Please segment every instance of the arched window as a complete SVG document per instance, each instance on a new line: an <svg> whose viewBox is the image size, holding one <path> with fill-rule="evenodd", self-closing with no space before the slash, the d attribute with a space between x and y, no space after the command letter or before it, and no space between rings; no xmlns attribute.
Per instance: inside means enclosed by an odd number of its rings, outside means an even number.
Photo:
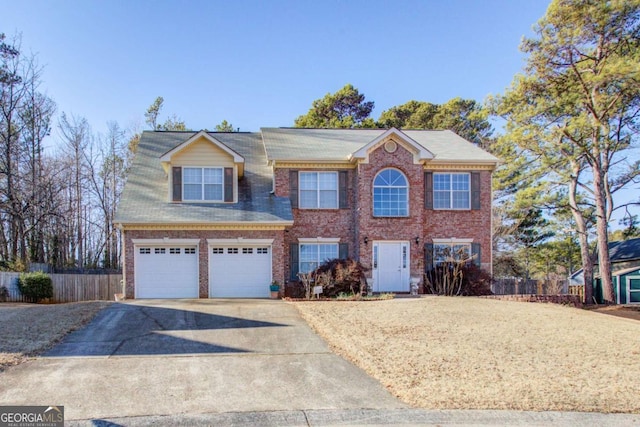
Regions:
<svg viewBox="0 0 640 427"><path fill-rule="evenodd" d="M378 173L374 180L373 192L373 215L377 217L404 217L408 216L408 185L406 177L399 171L395 169L385 169Z"/></svg>

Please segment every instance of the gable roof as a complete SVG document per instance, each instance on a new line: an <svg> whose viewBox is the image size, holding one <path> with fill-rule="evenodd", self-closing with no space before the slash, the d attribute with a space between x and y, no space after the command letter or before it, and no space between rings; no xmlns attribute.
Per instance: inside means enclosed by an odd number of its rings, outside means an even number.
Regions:
<svg viewBox="0 0 640 427"><path fill-rule="evenodd" d="M170 162L172 156L176 154L186 148L193 143L201 138L205 139L224 151L232 157L234 162L239 163L244 162L244 158L236 152L210 134L203 130L201 130L190 138L162 155L160 160L163 161Z"/></svg>
<svg viewBox="0 0 640 427"><path fill-rule="evenodd" d="M204 139L233 158L233 162L238 165L238 173L241 177L244 173L244 158L239 154L207 132L203 130L201 130L190 138L177 146L172 148L161 156L160 159L165 170L168 171L169 165L172 157L185 149L195 142Z"/></svg>
<svg viewBox="0 0 640 427"><path fill-rule="evenodd" d="M238 203L227 204L221 203L177 203L168 201L168 176L161 164L161 156L190 141L203 132L144 131L141 137L133 163L122 195L114 222L121 224L189 224L253 222L289 225L293 220L289 198L272 196L272 172L268 166L260 135L255 133L224 133L206 132L208 138L213 138L243 158L246 166L244 177L238 181Z"/></svg>
<svg viewBox="0 0 640 427"><path fill-rule="evenodd" d="M406 148L414 154L414 162L419 163L426 160L430 160L434 158L434 154L405 134L395 128L391 128L378 136L355 152L350 155L350 159L360 159L368 161L369 153L375 149L384 142L392 138L396 141L400 142Z"/></svg>
<svg viewBox="0 0 640 427"><path fill-rule="evenodd" d="M315 129L293 128L262 128L262 137L269 162L287 161L334 162L349 162L358 151L391 131L384 129ZM410 141L416 148L421 147L434 156L428 162L439 163L455 162L462 163L483 163L497 165L499 159L449 130L396 130L395 134L400 136L406 141Z"/></svg>

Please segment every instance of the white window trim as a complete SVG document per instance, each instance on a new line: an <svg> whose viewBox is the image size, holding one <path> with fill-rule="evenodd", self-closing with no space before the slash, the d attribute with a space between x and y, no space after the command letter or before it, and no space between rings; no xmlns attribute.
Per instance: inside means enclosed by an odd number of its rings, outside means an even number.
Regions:
<svg viewBox="0 0 640 427"><path fill-rule="evenodd" d="M318 237L314 238L298 238L298 242L301 244L323 244L340 243L340 238L329 238Z"/></svg>
<svg viewBox="0 0 640 427"><path fill-rule="evenodd" d="M319 237L317 238L299 238L298 240L300 244L298 248L298 271L302 271L301 268L301 264L303 263L301 253L301 245L315 245L313 246L329 245L336 246L336 257L340 256L339 238L323 238ZM317 258L316 261L319 266L324 262ZM318 254L319 257L319 251Z"/></svg>
<svg viewBox="0 0 640 427"><path fill-rule="evenodd" d="M433 238L432 241L434 245L437 244L463 244L467 243L470 244L474 242L474 239L464 238Z"/></svg>
<svg viewBox="0 0 640 427"><path fill-rule="evenodd" d="M299 171L298 178L298 208L301 209L319 210L324 209L331 210L335 210L339 209L339 201L340 185L338 173L337 171ZM320 192L319 183L320 185L319 174L326 173L326 174L330 173L336 175L336 207L320 207ZM301 192L304 190L301 188L302 176L304 174L313 174L311 173L318 175L316 193L316 197L317 207L303 207L301 201L302 201Z"/></svg>
<svg viewBox="0 0 640 427"><path fill-rule="evenodd" d="M468 245L469 252L469 256L473 257L473 249L472 244L475 239L463 238L458 238L438 239L434 238L432 241L434 246L439 245L445 245L453 247L455 245ZM434 250L433 261L435 265L435 252Z"/></svg>
<svg viewBox="0 0 640 427"><path fill-rule="evenodd" d="M627 304L631 304L636 305L640 303L636 302L631 302L631 297L632 291L635 295L635 293L640 292L640 291L635 290L631 291L631 285L630 281L633 279L640 279L640 275L628 275L626 278L626 282L625 284L627 296ZM618 294L618 304L620 298ZM620 281L620 277L619 276L618 281Z"/></svg>
<svg viewBox="0 0 640 427"><path fill-rule="evenodd" d="M218 166L183 166L181 171L182 175L182 201L187 202L224 202L225 198L225 184L224 167ZM204 179L204 169L216 169L221 170L222 176L222 195L221 199L204 199L204 190L205 186ZM201 186L201 199L189 199L185 198L185 185L186 185L184 176L186 169L199 169L203 172L201 174L202 180L200 184Z"/></svg>
<svg viewBox="0 0 640 427"><path fill-rule="evenodd" d="M434 175L433 182L432 192L434 196L436 191L440 192L444 190L435 190L435 175L451 175L449 176L457 175L467 175L469 178L469 183L468 198L469 208L457 208L453 207L453 196L454 190L450 189L448 190L449 196L450 207L446 208L440 208L435 206L435 197L433 203L433 210L453 210L462 211L471 210L471 173L467 172L434 172L433 177ZM456 192L460 192L459 190L455 190ZM453 184L450 182L451 186Z"/></svg>
<svg viewBox="0 0 640 427"><path fill-rule="evenodd" d="M372 185L372 199L371 203L372 213L373 217L378 218L406 218L410 217L410 191L409 180L404 172L396 168L392 167L387 167L379 171L378 171L374 177ZM406 186L398 186L394 185L388 186L378 186L378 188L405 188L407 191L407 215L396 215L392 216L386 215L376 215L375 210L375 187L376 189L375 181L380 174L384 171L389 169L394 170L401 174L404 178L406 182Z"/></svg>

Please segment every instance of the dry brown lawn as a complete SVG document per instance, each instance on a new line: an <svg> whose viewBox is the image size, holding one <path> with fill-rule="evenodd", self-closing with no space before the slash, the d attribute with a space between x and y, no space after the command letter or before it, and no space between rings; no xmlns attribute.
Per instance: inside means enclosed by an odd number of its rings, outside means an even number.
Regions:
<svg viewBox="0 0 640 427"><path fill-rule="evenodd" d="M58 342L68 333L86 324L102 309L111 303L104 301L92 301L51 305L16 303L0 303L0 371L9 366L19 364L28 358L46 350Z"/></svg>
<svg viewBox="0 0 640 427"><path fill-rule="evenodd" d="M468 297L427 297L416 299L400 299L370 302L294 302L307 322L331 345L336 352L356 364L387 387L393 394L414 407L430 409L491 409L620 412L640 413L640 322L564 306L492 300Z"/></svg>

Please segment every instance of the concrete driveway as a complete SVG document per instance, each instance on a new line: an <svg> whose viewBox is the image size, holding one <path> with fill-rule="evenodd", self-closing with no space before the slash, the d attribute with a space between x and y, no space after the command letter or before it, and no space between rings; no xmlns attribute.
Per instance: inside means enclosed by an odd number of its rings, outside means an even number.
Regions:
<svg viewBox="0 0 640 427"><path fill-rule="evenodd" d="M71 334L60 344L41 357L2 373L0 384L0 405L64 405L66 420L92 420L155 415L196 414L238 412L377 408L382 409L405 408L403 404L389 394L382 386L359 369L331 352L323 341L313 333L291 305L280 301L262 300L140 300L124 303L116 303L104 310L85 328Z"/></svg>

